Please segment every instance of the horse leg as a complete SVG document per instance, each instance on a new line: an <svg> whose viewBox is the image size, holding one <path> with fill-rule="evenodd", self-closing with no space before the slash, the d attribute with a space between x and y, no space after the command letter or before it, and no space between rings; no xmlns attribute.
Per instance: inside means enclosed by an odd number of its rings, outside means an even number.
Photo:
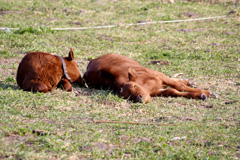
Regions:
<svg viewBox="0 0 240 160"><path fill-rule="evenodd" d="M157 96L164 96L168 97L166 96L175 97L182 97L194 99L200 99L204 100L208 98L207 97L206 95L199 92L181 92L175 89L169 88L165 89L160 89L158 92Z"/></svg>
<svg viewBox="0 0 240 160"><path fill-rule="evenodd" d="M44 83L32 80L28 81L30 80L24 80L22 87L23 90L25 91L42 92L46 93L47 92L52 90L50 89L48 89L48 88Z"/></svg>
<svg viewBox="0 0 240 160"><path fill-rule="evenodd" d="M205 90L194 88L189 87L183 83L180 83L176 81L172 80L173 81L169 81L171 82L166 85L171 86L169 87L173 88L181 92L194 92L204 94L208 97L210 96L210 92Z"/></svg>
<svg viewBox="0 0 240 160"><path fill-rule="evenodd" d="M164 87L165 86L168 86L177 90L177 91L184 92L195 92L201 94L206 94L204 95L208 97L210 96L210 92L208 91L203 90L195 88L188 87L185 83L187 82L185 81L186 82L179 80L181 81L173 79L168 77L162 73L159 73L160 76L159 76L163 82Z"/></svg>
<svg viewBox="0 0 240 160"><path fill-rule="evenodd" d="M63 87L65 91L66 90L68 92L72 90L72 86L70 82L66 79L62 79L58 84L58 87Z"/></svg>

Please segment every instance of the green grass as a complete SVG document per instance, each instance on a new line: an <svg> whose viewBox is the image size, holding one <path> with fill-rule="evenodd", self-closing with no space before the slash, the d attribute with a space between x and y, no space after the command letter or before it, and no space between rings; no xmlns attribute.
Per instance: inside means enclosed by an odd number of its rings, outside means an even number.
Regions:
<svg viewBox="0 0 240 160"><path fill-rule="evenodd" d="M240 61L239 16L239 9L231 3L194 3L178 1L172 4L153 1L109 1L105 0L69 1L24 1L2 0L0 4L0 27L21 28L10 32L0 31L0 151L0 159L158 159L238 159L240 155L240 134L239 126L240 120L239 97ZM145 66L162 72L169 76L184 73L176 78L185 78L196 82L199 88L207 89L217 94L218 98L203 101L181 98L154 97L148 104L133 103L120 98L110 90L100 90L76 87L70 93L57 89L48 94L25 92L18 87L15 79L18 65L24 55L30 51L43 51L66 56L71 46L82 75L86 70L89 60L107 53L117 53L133 58ZM225 18L212 20L148 25L126 27L121 25L136 23L140 21L151 21L174 20L226 15L233 10L237 12ZM121 27L106 29L93 29L70 31L53 31L49 28L68 27L89 27L115 24ZM117 124L95 124L92 120L105 120L139 122L160 124L165 123L170 126ZM150 64L151 60L162 60L168 62L166 65ZM175 137L186 137L179 140L174 140Z"/></svg>

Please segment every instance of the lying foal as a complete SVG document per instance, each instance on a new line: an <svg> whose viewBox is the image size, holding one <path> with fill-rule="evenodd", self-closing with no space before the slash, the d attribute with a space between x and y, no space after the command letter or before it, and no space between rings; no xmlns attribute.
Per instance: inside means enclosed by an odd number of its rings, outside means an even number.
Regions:
<svg viewBox="0 0 240 160"><path fill-rule="evenodd" d="M110 87L112 90L117 91L120 96L131 100L135 102L142 102L147 103L150 99L151 96L162 96L183 97L195 99L200 99L204 100L210 96L210 92L203 90L190 87L190 82L186 81L173 79L160 72L149 69L142 66L136 61L122 55L116 54L106 54L95 59L91 60L87 67L87 70L83 77L88 85L88 86L97 88L104 87Z"/></svg>
<svg viewBox="0 0 240 160"><path fill-rule="evenodd" d="M77 65L74 60L74 56L71 48L68 57L63 58L60 56L56 56L49 53L41 52L31 52L24 56L22 60L19 65L16 78L17 82L21 89L25 91L51 92L57 86L61 86L67 91L71 91L72 87L71 83L76 83L80 85L80 86L84 86L85 82L81 76Z"/></svg>

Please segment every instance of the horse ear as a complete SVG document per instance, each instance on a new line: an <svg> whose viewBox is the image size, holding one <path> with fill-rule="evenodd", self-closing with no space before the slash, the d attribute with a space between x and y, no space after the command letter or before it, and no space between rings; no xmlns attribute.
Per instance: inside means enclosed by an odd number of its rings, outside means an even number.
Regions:
<svg viewBox="0 0 240 160"><path fill-rule="evenodd" d="M128 75L129 81L131 81L135 82L137 78L137 73L134 69L130 68L128 70Z"/></svg>
<svg viewBox="0 0 240 160"><path fill-rule="evenodd" d="M71 47L70 49L68 59L71 60L73 60L74 59L74 55Z"/></svg>

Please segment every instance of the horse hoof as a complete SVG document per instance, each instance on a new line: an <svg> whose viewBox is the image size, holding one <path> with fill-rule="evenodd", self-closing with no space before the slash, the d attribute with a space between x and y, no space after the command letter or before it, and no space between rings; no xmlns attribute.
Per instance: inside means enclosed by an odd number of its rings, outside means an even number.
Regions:
<svg viewBox="0 0 240 160"><path fill-rule="evenodd" d="M201 98L202 100L206 100L207 98L208 97L204 94L201 94Z"/></svg>

